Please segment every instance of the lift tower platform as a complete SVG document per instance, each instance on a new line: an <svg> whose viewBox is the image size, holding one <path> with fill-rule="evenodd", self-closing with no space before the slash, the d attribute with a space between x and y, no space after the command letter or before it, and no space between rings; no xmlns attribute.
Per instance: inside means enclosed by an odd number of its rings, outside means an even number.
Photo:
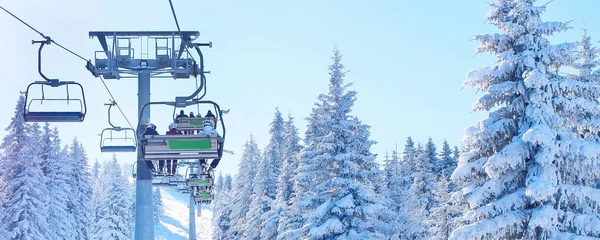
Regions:
<svg viewBox="0 0 600 240"><path fill-rule="evenodd" d="M103 50L95 52L95 63L88 62L87 69L96 77L102 77L106 79L138 78L138 114L141 118L136 131L140 133L144 131L144 124L148 122L150 117L150 108L142 113L141 110L144 105L150 102L150 78L188 78L197 76L200 70L197 64L186 49L193 46L192 41L201 36L198 31L93 31L89 33L90 38L97 38ZM138 139L137 156L136 201L135 232L135 240L142 240L154 239L154 225L152 195L152 174L141 155L140 141ZM211 46L210 42L200 46Z"/></svg>

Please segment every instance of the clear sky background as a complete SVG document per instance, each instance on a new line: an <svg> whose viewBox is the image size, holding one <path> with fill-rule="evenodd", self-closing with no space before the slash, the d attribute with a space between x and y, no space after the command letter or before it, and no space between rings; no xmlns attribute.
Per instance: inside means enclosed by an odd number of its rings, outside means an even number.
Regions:
<svg viewBox="0 0 600 240"><path fill-rule="evenodd" d="M372 126L372 138L378 142L371 150L380 155L394 148L397 140L400 149L409 135L417 142L425 142L430 135L439 147L445 137L453 145L459 145L465 128L485 117L486 113L471 113L471 105L480 95L472 89L461 89L466 73L470 70L492 64L495 58L487 55L475 55L476 42L471 40L474 35L497 30L483 19L489 10L487 3L480 0L362 1L210 1L173 0L182 30L199 30L202 35L197 42L213 42L213 49L204 48L208 86L207 98L232 111L226 116L227 134L226 149L234 150L235 154L224 157L218 169L226 173L236 173L244 142L253 134L261 148L268 144L268 131L276 106L285 115L291 112L303 138L308 115L318 95L328 91L327 65L331 63L332 50L336 45L343 55L343 62L349 71L345 81L354 83L352 89L358 91L358 98L353 111L363 122ZM88 31L177 30L167 0L111 0L95 1L67 0L47 1L25 0L14 1L2 0L0 4L54 40L87 58L93 58L94 51L101 49L97 40L88 38ZM89 113L83 123L57 124L63 141L69 142L76 136L84 143L91 163L95 158L104 161L113 155L99 152L99 135L103 128L108 127L105 103L110 98L99 79L93 77L84 67L85 62L52 45L43 49L44 71L49 77L77 81L85 86ZM0 69L2 86L0 90L0 127L8 127L19 94L31 81L42 80L37 71L37 45L31 45L31 40L41 40L41 37L4 12L0 12ZM595 10L600 7L600 2L593 0L556 0L549 4L544 20L571 21L572 29L553 38L554 43L580 40L585 20L593 39L600 39L600 17ZM137 123L137 81L133 79L106 80L109 87L130 120ZM175 96L189 95L194 89L194 80L157 79L152 81L152 101L173 100ZM163 133L172 119L170 107L152 108L152 120ZM133 163L135 154L118 154L120 161ZM113 122L125 126L124 120L116 113Z"/></svg>

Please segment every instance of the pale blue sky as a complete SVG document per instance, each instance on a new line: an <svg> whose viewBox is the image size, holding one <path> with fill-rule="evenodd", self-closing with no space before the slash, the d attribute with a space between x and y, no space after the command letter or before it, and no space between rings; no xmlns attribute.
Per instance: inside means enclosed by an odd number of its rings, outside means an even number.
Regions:
<svg viewBox="0 0 600 240"><path fill-rule="evenodd" d="M210 70L207 99L213 100L232 112L226 116L228 135L226 148L235 151L236 155L225 157L218 168L224 172L235 173L243 144L252 132L262 148L268 143L268 129L276 106L287 116L288 111L294 116L302 138L306 127L305 121L318 94L326 92L328 81L327 68L334 45L344 54L343 62L349 70L346 80L354 83L353 89L359 91L354 113L372 127L372 138L379 142L371 149L380 155L394 148L396 140L401 147L408 135L421 142L431 136L439 146L445 137L455 146L462 138L464 129L484 117L484 113L470 113L471 104L480 96L471 89L460 90L465 76L469 70L491 64L494 58L488 56L474 56L475 41L470 41L475 34L496 31L483 20L488 11L487 1L475 0L440 1L429 0L417 1L207 1L173 0L182 30L199 30L202 35L198 41L212 41L215 47L205 50L206 69ZM129 30L176 30L167 0L41 1L4 1L0 4L61 44L88 58L101 48L96 39L88 39L88 31ZM99 79L95 79L84 67L84 62L55 46L44 49L44 71L49 77L77 81L84 85L88 99L88 115L84 123L58 124L63 140L70 141L76 134L85 145L90 158L109 159L111 154L100 154L98 133L107 125L105 103L109 98ZM0 128L8 125L20 90L24 90L29 82L41 79L37 73L37 45L31 45L31 40L41 40L38 35L5 13L0 11L0 47L2 82L0 112L5 112L0 119ZM563 21L572 20L573 30L558 35L554 42L579 40L585 18L592 37L600 40L599 17L594 10L600 8L600 2L591 0L556 0L549 5L545 19ZM106 80L116 98L130 119L137 122L137 80ZM157 79L152 82L152 101L171 100L177 95L188 95L194 88L194 80ZM152 121L156 122L160 132L164 132L171 117L171 108L153 109ZM120 161L134 161L134 154L119 154ZM118 114L113 121L119 123Z"/></svg>

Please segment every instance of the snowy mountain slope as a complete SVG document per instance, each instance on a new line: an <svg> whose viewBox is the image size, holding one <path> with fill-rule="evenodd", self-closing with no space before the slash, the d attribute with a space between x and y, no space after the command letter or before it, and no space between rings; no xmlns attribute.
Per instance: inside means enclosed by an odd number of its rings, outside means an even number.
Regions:
<svg viewBox="0 0 600 240"><path fill-rule="evenodd" d="M164 209L164 214L160 220L160 223L155 224L155 239L184 240L188 240L189 214L189 194L184 194L179 192L173 188L162 187L161 190ZM212 231L211 226L212 212L210 208L203 206L201 214L196 213L196 233L197 239L212 239Z"/></svg>

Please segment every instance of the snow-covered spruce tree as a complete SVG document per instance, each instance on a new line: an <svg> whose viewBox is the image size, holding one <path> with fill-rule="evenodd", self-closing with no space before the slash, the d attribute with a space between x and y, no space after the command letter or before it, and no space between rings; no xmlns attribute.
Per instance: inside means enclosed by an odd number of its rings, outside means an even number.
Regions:
<svg viewBox="0 0 600 240"><path fill-rule="evenodd" d="M554 33L568 29L568 24L559 22L542 22L541 15L547 6L536 6L534 0L501 0L491 4L487 20L500 29L501 33L478 35L475 39L481 44L476 50L481 53L488 52L497 56L496 64L468 73L465 85L486 93L472 107L477 111L491 111L488 118L467 129L463 144L469 145L469 150L460 156L458 167L452 174L452 179L465 185L461 193L470 210L462 217L466 224L453 232L450 239L571 239L577 236L600 237L600 221L599 217L600 191L589 187L590 180L596 178L591 170L597 167L600 148L597 144L586 140L579 130L586 128L594 134L599 134L595 124L598 114L597 99L600 92L597 83L570 80L556 73L560 67L571 63L573 44L552 45L546 38Z"/></svg>
<svg viewBox="0 0 600 240"><path fill-rule="evenodd" d="M596 47L591 44L591 38L588 34L586 29L584 29L582 38L578 43L578 50L576 56L578 60L571 65L578 71L578 74L573 74L568 76L571 80L579 82L591 82L596 83L600 82L600 74L597 70L600 63L597 58L599 51ZM576 131L583 136L585 140L591 141L600 142L600 136L596 132L600 129L599 122L593 117L582 118L581 116L575 114L570 121L582 121ZM597 98L593 95L588 95L584 96L568 96L569 99L575 99L583 97L588 101L596 102L598 104Z"/></svg>
<svg viewBox="0 0 600 240"><path fill-rule="evenodd" d="M254 187L256 171L261 158L261 154L256 142L251 134L250 139L245 144L238 171L233 182L232 193L232 198L231 213L230 217L232 226L226 234L227 238L239 239L244 236L245 227L249 220L247 217L248 210L249 210L252 192Z"/></svg>
<svg viewBox="0 0 600 240"><path fill-rule="evenodd" d="M266 152L269 149L265 149L265 154L258 164L257 171L253 185L252 195L250 197L251 202L250 203L248 212L246 215L248 220L245 227L243 239L261 239L260 235L262 229L261 225L262 221L261 217L269 210L274 198L270 197L276 194L275 190L276 182L272 181L278 177L274 175L274 168ZM272 228L264 231L267 234L272 233Z"/></svg>
<svg viewBox="0 0 600 240"><path fill-rule="evenodd" d="M456 168L456 165L458 161L460 155L460 151L458 147L459 146L454 146L453 152L452 153L452 157L455 164L454 168Z"/></svg>
<svg viewBox="0 0 600 240"><path fill-rule="evenodd" d="M219 189L215 197L215 201L213 201L215 204L213 208L214 212L212 220L213 230L213 239L217 240L228 239L227 234L231 226L230 218L232 202L231 201L231 188L232 180L230 175L226 175L224 179L221 174L219 177L221 183L219 185Z"/></svg>
<svg viewBox="0 0 600 240"><path fill-rule="evenodd" d="M408 191L407 201L402 204L408 208L409 224L405 230L401 235L403 239L426 239L428 231L432 221L429 221L430 209L435 206L433 203L433 192L435 181L433 170L433 165L431 162L430 153L419 143L415 148L414 160L415 164L415 172L412 174L413 182Z"/></svg>
<svg viewBox="0 0 600 240"><path fill-rule="evenodd" d="M43 161L44 161L46 157L46 153L47 149L46 149L42 146L43 138L43 133L40 125L36 122L32 123L33 124L28 125L28 134L32 139L32 143L36 146L31 148L35 151L36 160L40 166Z"/></svg>
<svg viewBox="0 0 600 240"><path fill-rule="evenodd" d="M2 153L0 185L0 192L5 196L1 222L3 227L3 239L13 240L36 240L51 239L55 237L48 224L48 193L44 176L40 165L40 161L38 140L40 136L31 136L31 126L25 124L23 117L25 98L22 94L18 101L15 112L10 124L6 129L8 132L0 146Z"/></svg>
<svg viewBox="0 0 600 240"><path fill-rule="evenodd" d="M213 189L214 195L214 199L211 204L213 211L213 217L211 221L213 232L212 230L213 239L223 239L223 230L219 227L220 223L220 218L222 210L225 204L223 197L223 192L224 180L223 176L221 172L219 172L218 176Z"/></svg>
<svg viewBox="0 0 600 240"><path fill-rule="evenodd" d="M598 69L600 63L598 60L598 55L600 52L596 47L591 44L591 38L588 34L586 29L584 29L583 36L579 42L578 61L574 64L574 68L578 70L578 75L569 76L576 80L586 82L600 82L600 72ZM599 136L596 134L590 134L594 131L590 131L582 130L583 133L586 139L593 141L600 142ZM600 178L597 178L596 183L596 188L600 189ZM596 170L600 175L600 168ZM593 128L597 129L599 127L595 126Z"/></svg>
<svg viewBox="0 0 600 240"><path fill-rule="evenodd" d="M55 234L52 239L71 239L74 235L74 229L75 223L74 217L69 211L68 204L73 201L73 189L69 183L70 181L71 166L66 155L62 154L61 149L61 142L56 128L52 131L47 123L43 129L42 145L43 155L42 168L44 169L46 180L46 186L48 190L48 222L52 233Z"/></svg>
<svg viewBox="0 0 600 240"><path fill-rule="evenodd" d="M277 183L282 164L285 147L285 131L284 122L280 112L277 108L269 132L271 136L269 143L264 152L264 156L259 163L254 183L249 210L247 215L249 219L245 233L245 239L275 239L277 232L278 214L274 211L270 211L277 192Z"/></svg>
<svg viewBox="0 0 600 240"><path fill-rule="evenodd" d="M92 167L91 173L91 177L92 183L96 181L98 179L100 172L101 165L100 164L97 158L96 158Z"/></svg>
<svg viewBox="0 0 600 240"><path fill-rule="evenodd" d="M153 202L154 214L155 222L160 222L161 217L162 218L164 211L164 209L160 187L155 187L153 191Z"/></svg>
<svg viewBox="0 0 600 240"><path fill-rule="evenodd" d="M382 174L374 161L375 156L368 151L373 141L368 139L368 126L360 123L350 116L351 107L356 99L356 91L347 91L348 85L344 85L343 80L345 74L344 67L341 63L341 55L336 48L333 58L333 63L329 66L330 74L329 94L323 94L319 96L319 101L313 109L309 122L306 137L306 147L301 154L300 165L295 179L297 183L299 201L294 204L295 211L302 213L304 225L300 228L286 232L287 238L330 239L336 238L343 239L365 239L372 238L377 235L376 226L382 207L373 192L374 185L371 181L375 174Z"/></svg>
<svg viewBox="0 0 600 240"><path fill-rule="evenodd" d="M90 204L92 212L91 218L92 222L98 222L100 214L101 202L103 198L106 191L105 187L105 183L106 179L102 177L102 171L107 167L106 164L102 165L97 160L93 166L92 171L92 176L96 175L92 180L91 184L92 190L92 197L90 200Z"/></svg>
<svg viewBox="0 0 600 240"><path fill-rule="evenodd" d="M444 173L444 177L448 180L449 180L451 174L454 169L455 169L456 165L456 160L452 158L452 150L446 139L444 139L441 152L439 154L439 159L438 163L439 167L439 171L437 175L441 176L442 171Z"/></svg>
<svg viewBox="0 0 600 240"><path fill-rule="evenodd" d="M93 194L90 184L90 174L87 170L87 158L85 150L80 142L75 138L72 143L68 155L68 160L73 168L70 174L71 181L69 182L73 190L73 201L68 204L70 213L74 215L75 221L75 233L74 238L85 240L90 239L90 230L92 213L91 204L91 198Z"/></svg>
<svg viewBox="0 0 600 240"><path fill-rule="evenodd" d="M462 208L454 204L453 203L450 198L452 194L452 190L449 179L443 176L450 174L445 174L445 170L442 170L443 174L438 177L437 187L433 191L435 201L439 204L430 210L430 219L433 224L429 230L430 234L430 239L435 239L444 240L448 239L451 233L454 229L454 218L461 213ZM452 171L454 169L448 169Z"/></svg>
<svg viewBox="0 0 600 240"><path fill-rule="evenodd" d="M570 77L574 78L574 80L586 82L596 82L600 81L600 75L597 71L600 64L598 57L599 51L596 47L592 45L591 41L591 35L590 37L586 29L584 29L582 39L578 43L578 50L576 56L579 60L573 63L573 67L578 71L578 75L571 75Z"/></svg>
<svg viewBox="0 0 600 240"><path fill-rule="evenodd" d="M277 193L275 204L277 208L274 210L279 211L278 234L276 239L283 239L284 235L282 233L289 229L295 229L297 223L294 219L301 221L301 216L297 215L294 216L292 210L293 203L297 201L297 194L294 187L295 183L294 179L296 172L295 172L299 165L299 155L303 147L300 143L300 138L298 134L298 130L293 122L294 118L288 115L288 119L285 123L285 141L286 147L283 155L284 159L281 172L278 180Z"/></svg>
<svg viewBox="0 0 600 240"><path fill-rule="evenodd" d="M437 157L437 149L431 137L429 137L427 142L425 146L426 162L429 162L431 165L431 169L435 174L440 175L437 173L441 172L441 167L439 161Z"/></svg>
<svg viewBox="0 0 600 240"><path fill-rule="evenodd" d="M93 224L92 239L96 240L131 239L131 233L129 226L131 220L129 210L131 200L129 192L130 192L129 185L117 160L114 154L113 159L104 165L100 177L103 181L103 193L99 202L99 209L97 222Z"/></svg>
<svg viewBox="0 0 600 240"><path fill-rule="evenodd" d="M407 201L407 186L404 185L404 175L409 173L402 168L401 161L396 150L394 150L389 158L389 161L384 170L386 178L385 183L386 183L387 193L382 195L386 195L389 199L386 209L390 210L394 219L394 224L392 225L393 233L389 235L391 239L395 239L400 238L400 233L406 232L406 228L409 224L409 215L405 204Z"/></svg>
<svg viewBox="0 0 600 240"><path fill-rule="evenodd" d="M404 148L402 161L400 165L401 174L402 178L402 190L408 190L413 182L413 178L412 174L416 173L415 162L415 144L411 137L409 136L406 141Z"/></svg>

